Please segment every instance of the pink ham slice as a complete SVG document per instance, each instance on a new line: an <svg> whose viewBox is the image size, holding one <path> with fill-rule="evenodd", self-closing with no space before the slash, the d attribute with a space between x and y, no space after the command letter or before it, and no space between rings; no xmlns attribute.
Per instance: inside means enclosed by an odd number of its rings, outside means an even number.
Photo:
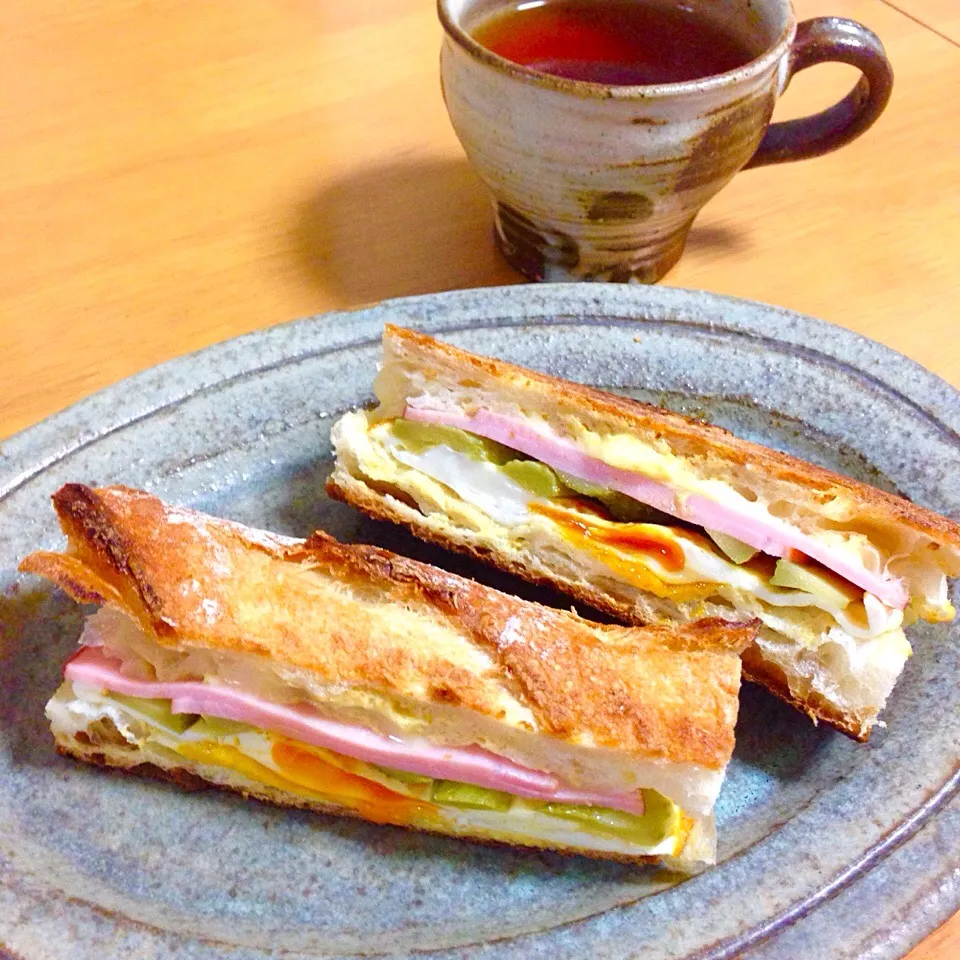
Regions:
<svg viewBox="0 0 960 960"><path fill-rule="evenodd" d="M456 747L438 745L421 738L402 738L385 735L365 728L324 718L307 705L280 705L233 688L196 681L140 681L122 674L121 661L108 657L101 648L83 646L64 666L64 677L71 681L133 697L170 699L173 713L195 713L244 723L275 732L366 762L433 777L464 782L535 800L609 807L640 815L644 813L643 795L585 791L563 787L555 776L522 766L476 746Z"/></svg>
<svg viewBox="0 0 960 960"><path fill-rule="evenodd" d="M792 550L800 551L892 607L903 610L910 595L901 580L877 574L834 553L827 545L789 525L759 516L747 509L716 502L697 494L688 494L634 472L611 466L582 452L569 440L555 436L545 427L520 419L480 410L473 414L408 405L404 413L406 419L460 428L511 447L556 469L620 492L672 516L732 536L769 555L782 557Z"/></svg>

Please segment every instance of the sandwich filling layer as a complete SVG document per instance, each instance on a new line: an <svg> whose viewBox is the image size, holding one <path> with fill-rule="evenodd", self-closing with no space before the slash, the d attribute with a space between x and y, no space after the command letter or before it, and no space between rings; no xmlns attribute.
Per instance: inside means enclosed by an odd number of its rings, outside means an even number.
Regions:
<svg viewBox="0 0 960 960"><path fill-rule="evenodd" d="M709 858L711 823L694 824L682 811L655 791L645 791L647 809L642 816L602 807L537 801L460 782L425 777L367 763L252 725L198 715L172 713L169 700L127 697L65 681L46 708L59 744L75 753L77 740L118 760L125 750L136 752L136 762L152 763L168 769L187 769L212 783L238 787L254 794L266 789L278 792L289 801L301 800L346 809L369 821L481 837L513 843L635 856Z"/></svg>
<svg viewBox="0 0 960 960"><path fill-rule="evenodd" d="M840 531L819 530L808 532L773 514L767 505L747 498L722 482L698 478L685 469L684 459L660 452L630 436L603 437L585 431L578 442L555 435L547 425L482 409L471 412L431 406L429 399L409 401L403 417L408 420L457 428L501 444L574 477L626 495L661 512L707 529L715 530L773 557L788 557L796 552L817 562L891 608L903 610L912 596L906 579L895 572L894 557L885 557L867 538ZM941 572L925 599L933 606L946 606L946 578Z"/></svg>
<svg viewBox="0 0 960 960"><path fill-rule="evenodd" d="M342 806L371 821L480 836L524 844L565 847L630 856L704 856L710 845L711 819L696 820L678 804L652 787L618 791L568 783L552 771L536 769L475 743L440 743L400 730L389 733L327 715L293 691L281 702L236 682L237 676L255 676L248 666L225 674L158 680L156 667L141 655L152 643L126 615L104 607L87 620L80 648L64 666L64 682L46 709L58 740L72 751L77 744L111 744L138 750L144 762L161 762L169 768L181 764L216 783L228 777L313 801ZM167 662L162 672L177 674Z"/></svg>
<svg viewBox="0 0 960 960"><path fill-rule="evenodd" d="M523 844L556 846L629 856L681 856L692 837L698 847L709 824L696 825L677 805L652 788L617 795L565 787L550 773L528 769L482 749L440 747L421 740L390 737L321 717L309 708L273 705L256 696L202 682L151 682L125 677L121 665L96 647L85 646L65 665L65 681L46 709L58 740L70 749L76 743L128 746L142 755L142 761L185 766L208 779L270 788L296 798L344 807L373 822L465 833Z"/></svg>

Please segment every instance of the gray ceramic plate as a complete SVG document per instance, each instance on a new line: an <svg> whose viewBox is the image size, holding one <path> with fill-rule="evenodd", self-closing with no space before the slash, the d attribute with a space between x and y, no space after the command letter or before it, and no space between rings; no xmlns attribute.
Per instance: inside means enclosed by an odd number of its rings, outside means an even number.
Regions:
<svg viewBox="0 0 960 960"><path fill-rule="evenodd" d="M55 757L41 711L80 629L81 613L62 596L14 572L25 552L61 542L47 497L65 480L142 485L169 499L284 532L303 535L320 525L342 538L377 542L492 579L324 498L330 427L337 414L369 399L384 321L419 326L465 347L678 408L908 496L949 516L960 517L960 396L948 385L892 351L828 324L765 306L681 290L559 285L471 291L414 299L298 322L219 345L122 382L5 443L0 460L0 945L28 960L92 960L107 957L242 958L387 955L439 958L806 958L897 957L957 908L960 896L958 627L918 628L912 634L916 651L884 717L889 725L866 747L812 726L759 690L744 690L736 754L718 806L720 865L680 884L653 870L490 848L331 818L279 811L215 792L187 794L162 784L82 768ZM497 577L496 585L528 591Z"/></svg>

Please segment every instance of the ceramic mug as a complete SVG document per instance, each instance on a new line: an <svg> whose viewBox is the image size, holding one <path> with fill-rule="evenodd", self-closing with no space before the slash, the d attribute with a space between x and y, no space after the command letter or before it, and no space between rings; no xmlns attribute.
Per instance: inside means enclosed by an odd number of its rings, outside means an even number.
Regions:
<svg viewBox="0 0 960 960"><path fill-rule="evenodd" d="M438 12L445 32L441 55L441 83L450 119L468 157L489 190L494 206L496 243L508 262L531 279L656 282L677 262L696 213L741 169L817 156L842 147L869 128L884 109L892 89L893 73L878 37L857 22L828 16L797 23L790 0L710 0L710 9L764 51L754 60L730 72L685 82L645 86L611 86L548 75L506 60L476 43L468 30L499 5L491 0L438 0ZM855 65L862 73L854 89L835 106L806 118L770 124L774 103L797 71L828 60Z"/></svg>

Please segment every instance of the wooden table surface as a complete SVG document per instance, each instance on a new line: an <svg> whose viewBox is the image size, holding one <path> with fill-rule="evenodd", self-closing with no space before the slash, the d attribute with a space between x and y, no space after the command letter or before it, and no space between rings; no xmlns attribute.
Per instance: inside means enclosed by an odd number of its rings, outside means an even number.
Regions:
<svg viewBox="0 0 960 960"><path fill-rule="evenodd" d="M520 281L491 248L488 204L448 125L437 81L438 30L432 0L366 0L362 5L321 0L85 0L8 0L0 5L0 273L0 439L119 378L217 340L298 317L399 295ZM960 88L960 4L952 0L796 0L799 17L833 14L859 18L883 38L897 75L893 101L875 128L853 145L819 160L744 173L705 209L691 235L687 253L665 282L763 300L827 319L883 341L960 386L960 339L956 333L960 220L957 92ZM782 119L834 101L855 78L851 68L830 65L800 73L777 109ZM910 953L910 960L946 960L960 956L959 915Z"/></svg>

